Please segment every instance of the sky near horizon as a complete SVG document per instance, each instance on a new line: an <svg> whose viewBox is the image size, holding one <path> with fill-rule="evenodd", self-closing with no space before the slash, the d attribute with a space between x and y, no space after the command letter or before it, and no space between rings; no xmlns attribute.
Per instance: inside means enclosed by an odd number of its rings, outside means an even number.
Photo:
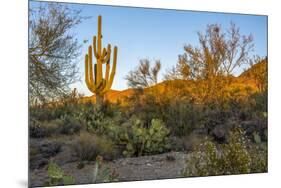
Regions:
<svg viewBox="0 0 281 188"><path fill-rule="evenodd" d="M147 58L153 61L159 59L162 66L159 74L160 82L166 70L177 64L178 56L184 53L183 47L186 44L198 45L198 40L197 31L205 31L207 25L216 23L221 25L224 31L229 28L230 22L234 22L240 29L240 34L245 35L253 34L255 49L254 54L264 57L267 55L267 16L248 15L225 13L216 13L192 11L187 11L141 8L108 6L85 4L72 4L64 3L71 8L82 10L81 15L91 18L84 21L72 30L76 35L78 40L82 45L82 53L79 61L79 65L81 81L76 83L70 87L77 88L79 92L89 96L93 94L88 90L84 81L84 56L87 51L88 46L92 43L92 37L97 34L97 19L98 15L102 15L102 24L103 44L105 48L109 42L113 46L118 46L117 65L115 77L113 82L112 89L119 90L123 90L127 88L127 83L124 77L138 65L140 59ZM39 2L30 1L30 7L38 6ZM83 44L84 39L89 41Z"/></svg>

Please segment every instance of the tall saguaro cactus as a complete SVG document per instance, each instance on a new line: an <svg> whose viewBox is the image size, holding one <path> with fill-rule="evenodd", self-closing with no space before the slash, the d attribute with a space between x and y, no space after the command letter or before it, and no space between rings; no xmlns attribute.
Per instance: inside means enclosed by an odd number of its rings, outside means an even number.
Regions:
<svg viewBox="0 0 281 188"><path fill-rule="evenodd" d="M104 96L105 93L109 91L112 85L115 74L116 69L117 53L117 48L115 45L114 49L113 60L113 64L111 72L110 71L111 44L107 44L107 48L103 48L102 45L102 17L98 15L98 35L93 37L93 45L88 46L88 52L85 56L85 78L86 84L89 90L96 95L96 102L97 104L101 104L103 100ZM93 57L92 52L94 52L94 55L96 59L96 63L94 65L94 70L93 67ZM106 69L105 71L105 75L103 73L103 64L105 64ZM104 79L103 76L104 75Z"/></svg>

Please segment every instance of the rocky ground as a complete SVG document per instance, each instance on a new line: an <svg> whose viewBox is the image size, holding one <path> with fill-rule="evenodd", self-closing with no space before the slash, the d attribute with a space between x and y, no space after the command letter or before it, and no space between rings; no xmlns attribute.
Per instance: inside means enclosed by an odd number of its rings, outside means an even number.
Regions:
<svg viewBox="0 0 281 188"><path fill-rule="evenodd" d="M103 161L102 169L108 168L117 175L115 181L132 181L143 180L162 179L182 177L182 171L185 166L186 159L188 154L181 152L171 152L163 154L130 158L122 158L111 161ZM60 166L66 174L72 175L75 179L75 184L85 184L94 183L93 181L95 162L89 162L83 163L83 168L79 167L79 163L77 159L71 152L67 144L63 145L59 147L56 142L50 141L38 140L31 140L31 145L36 145L41 151L30 160L30 185L34 187L47 185L45 183L48 179L47 168L46 164L51 160ZM99 183L103 181L102 179L98 179L95 183Z"/></svg>
<svg viewBox="0 0 281 188"><path fill-rule="evenodd" d="M48 179L47 169L47 165L51 160L55 163L67 174L72 175L75 179L75 184L80 184L99 183L105 180L102 178L98 178L96 182L93 182L95 163L94 161L81 163L77 157L74 154L70 146L73 141L73 136L69 135L61 136L60 137L36 138L30 139L30 157L29 161L30 173L30 187L45 186ZM163 154L130 158L121 158L110 161L104 161L101 169L110 169L110 173L116 174L114 181L134 181L141 180L164 179L182 177L182 171L186 166L186 160L190 154L183 152L171 152ZM231 128L235 123L230 123L223 126L217 125L211 132L212 135L217 142L224 142L228 136L226 127ZM245 121L241 123L242 127L245 127L246 134L252 135L255 130L263 130L264 126L256 126L262 124L250 121ZM191 151L193 141L194 142L200 142L191 136L186 142L178 145L181 147L176 150L180 150L184 145L185 151ZM197 130L195 135L202 135L206 134L206 130ZM180 140L173 140L173 148L177 149L176 145L182 141Z"/></svg>

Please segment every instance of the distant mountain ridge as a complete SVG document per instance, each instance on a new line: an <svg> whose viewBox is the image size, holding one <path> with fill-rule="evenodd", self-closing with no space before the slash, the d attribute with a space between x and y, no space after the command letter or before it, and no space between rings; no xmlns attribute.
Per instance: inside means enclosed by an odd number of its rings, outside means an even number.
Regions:
<svg viewBox="0 0 281 188"><path fill-rule="evenodd" d="M252 74L261 71L259 70L263 70L268 67L267 66L267 62L266 61L262 61L260 62L255 64L251 67L243 72L238 76L236 77L232 76L231 78L233 83L237 85L241 85L248 86L255 90L257 89L255 85L255 80L254 82ZM183 85L187 86L190 85L194 86L194 83L196 86L196 81L192 80L166 80L150 87L144 89L144 93L150 91L148 90L152 90L156 89L161 93L165 92L165 91L170 89L168 88L172 86L170 85ZM112 103L116 103L123 100L127 97L129 97L133 95L134 91L134 89L130 88L121 91L117 90L111 90L106 93L105 98L107 100ZM86 96L82 98L83 103L84 102L91 102L95 103L95 95L91 95L93 96Z"/></svg>

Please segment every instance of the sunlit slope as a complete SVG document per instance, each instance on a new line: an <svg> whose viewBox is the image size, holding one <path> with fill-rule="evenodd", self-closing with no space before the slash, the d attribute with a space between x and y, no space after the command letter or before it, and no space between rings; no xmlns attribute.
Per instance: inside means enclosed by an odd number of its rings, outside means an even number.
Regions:
<svg viewBox="0 0 281 188"><path fill-rule="evenodd" d="M250 68L237 77L232 76L223 79L229 81L229 84L223 85L223 91L225 95L233 95L230 97L243 97L259 91L259 79L263 79L267 74L267 61L261 61ZM171 80L167 81L164 81L148 88L143 89L143 94L150 94L152 93L156 95L161 95L177 97L181 97L181 95L188 95L196 99L201 97L205 94L209 92L208 90L202 81L186 80ZM127 89L122 91L115 90L111 90L106 94L105 99L113 104L118 102L123 103L126 98L131 97L134 93L135 89ZM89 96L79 99L83 102L91 102L95 103L95 96Z"/></svg>

